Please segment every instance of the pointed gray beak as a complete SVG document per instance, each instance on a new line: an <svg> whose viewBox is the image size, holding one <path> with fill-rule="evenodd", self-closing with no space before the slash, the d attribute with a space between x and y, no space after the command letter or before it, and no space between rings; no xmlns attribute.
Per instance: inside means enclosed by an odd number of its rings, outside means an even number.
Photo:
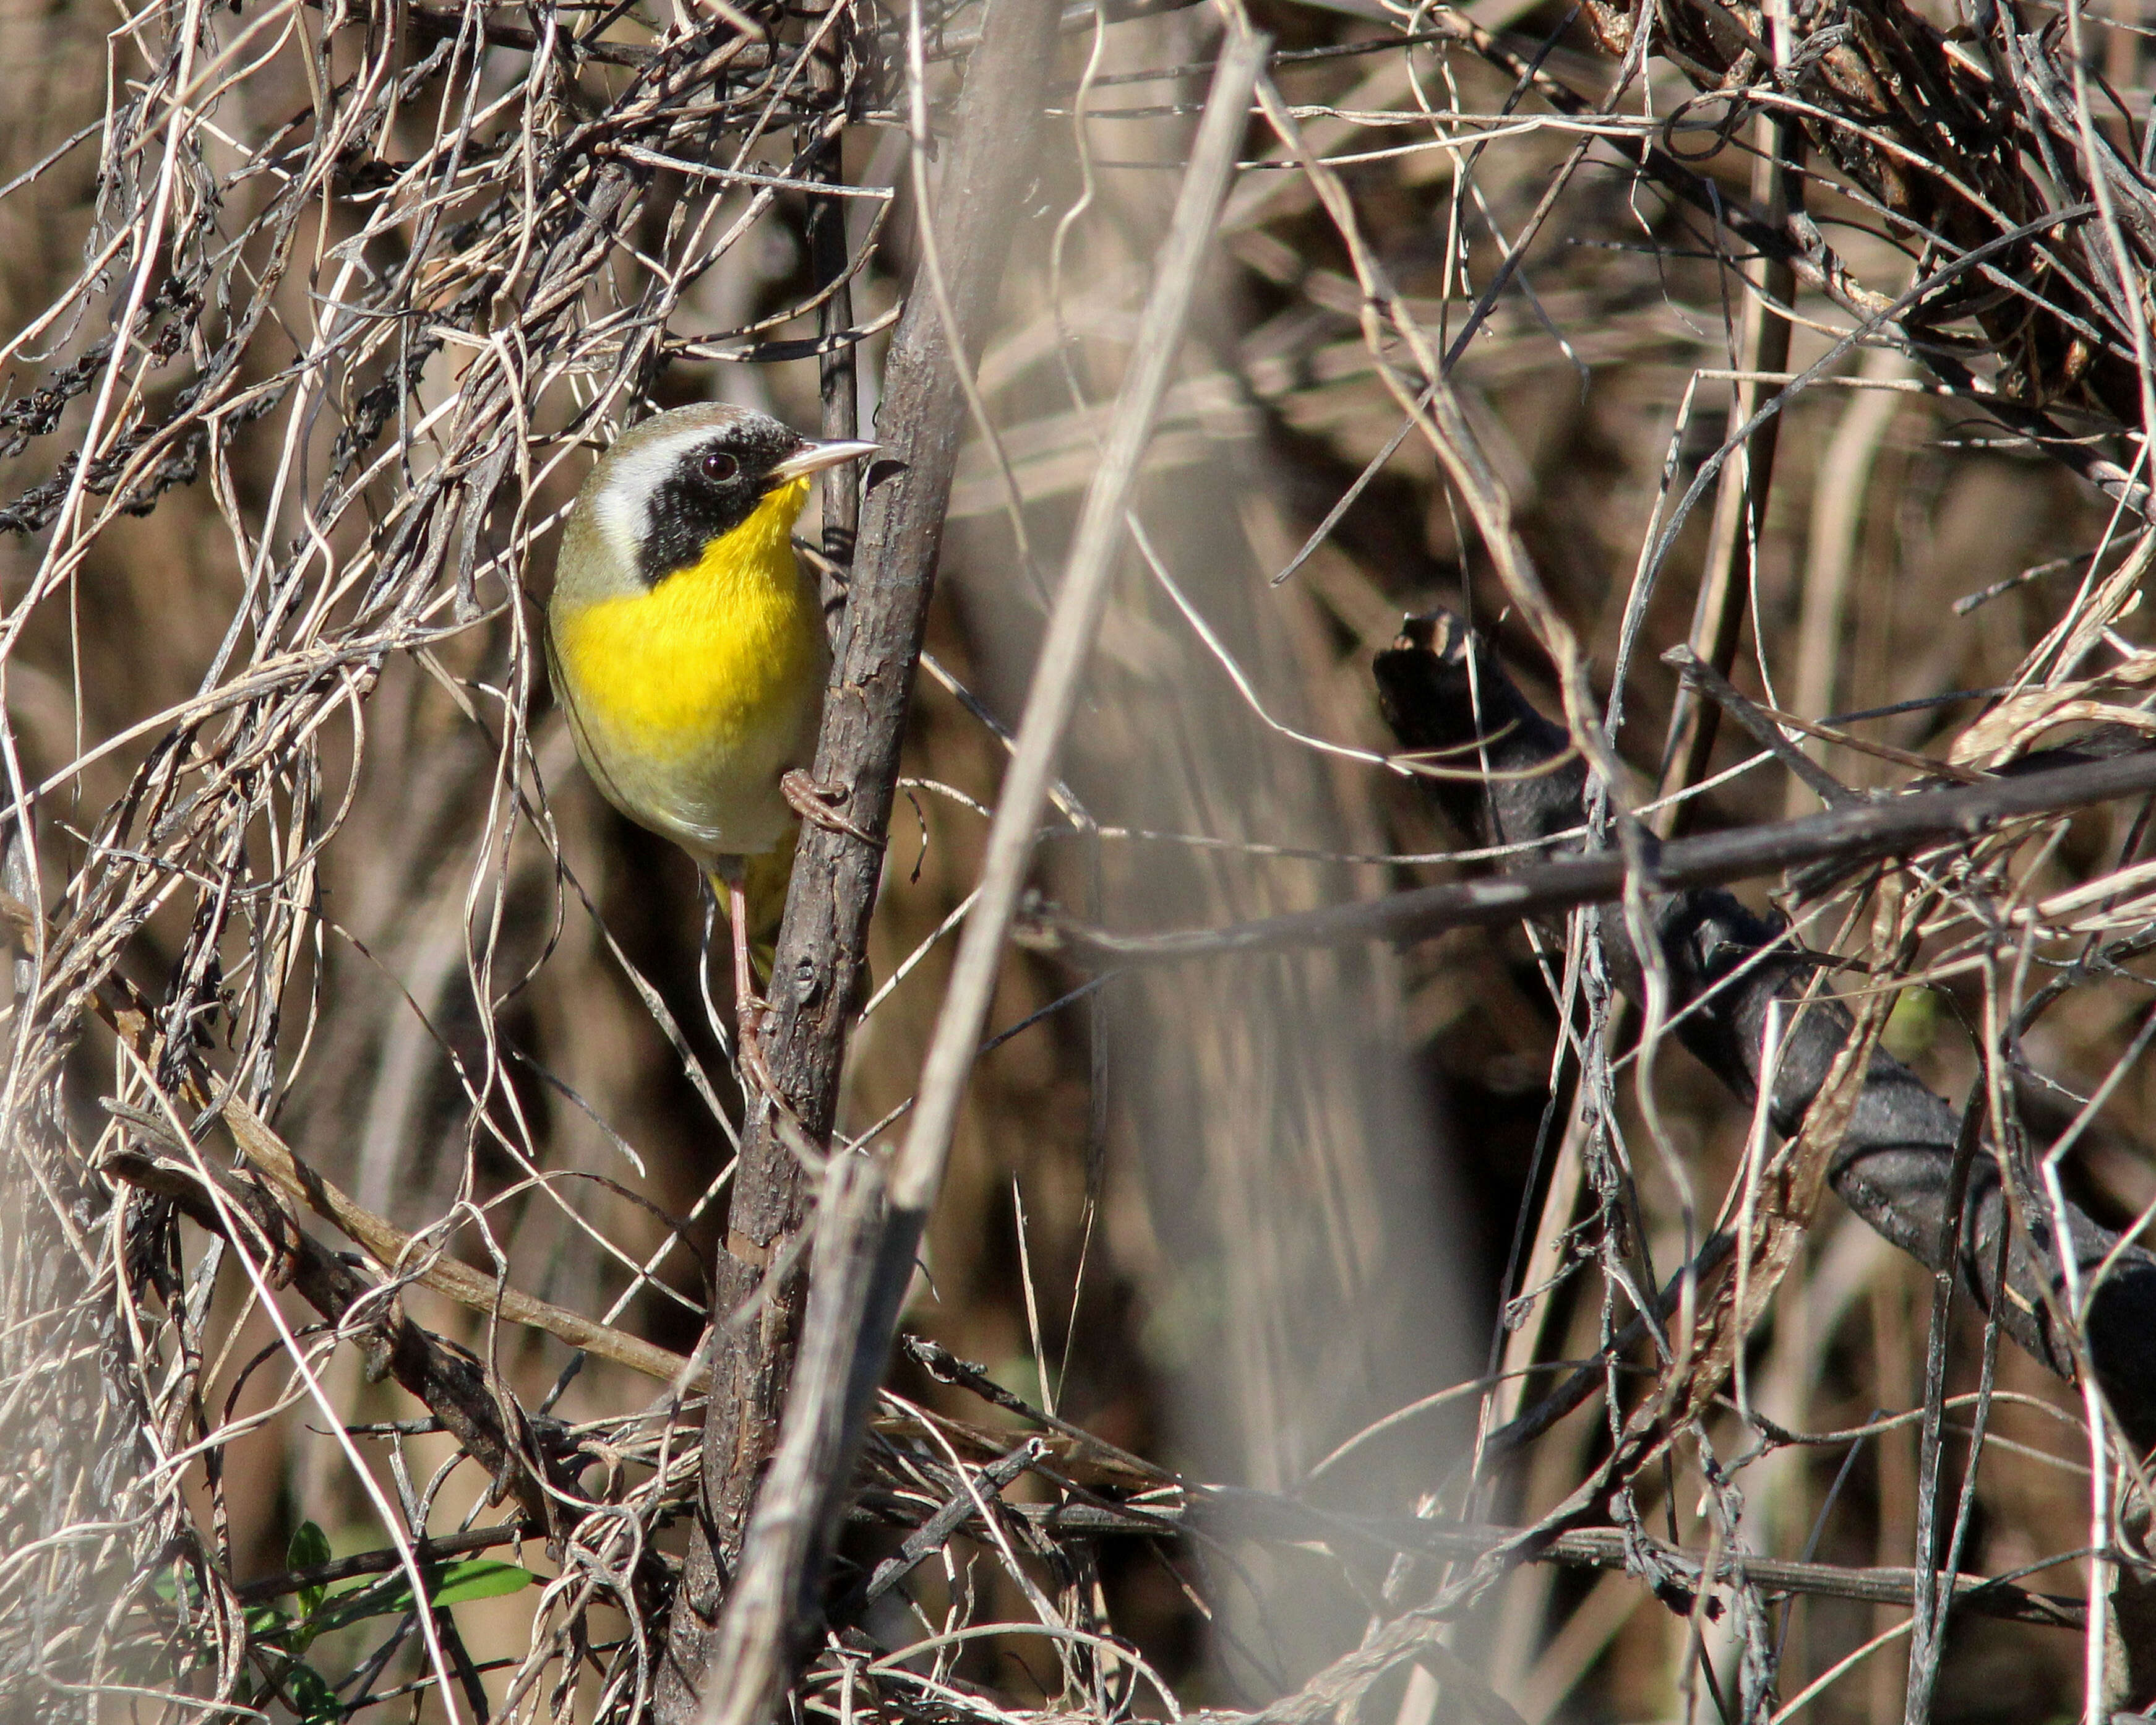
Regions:
<svg viewBox="0 0 2156 1725"><path fill-rule="evenodd" d="M770 471L769 479L775 486L874 454L880 445L868 441L831 441L818 443L813 442L776 465Z"/></svg>

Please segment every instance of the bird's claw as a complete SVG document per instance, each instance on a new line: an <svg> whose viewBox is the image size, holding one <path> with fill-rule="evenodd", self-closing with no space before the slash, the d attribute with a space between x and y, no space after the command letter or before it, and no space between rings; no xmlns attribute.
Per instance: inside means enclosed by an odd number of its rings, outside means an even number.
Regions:
<svg viewBox="0 0 2156 1725"><path fill-rule="evenodd" d="M737 1002L737 1066L749 1098L757 1095L772 1099L778 1094L761 1045L762 1029L772 1009L768 999L751 993Z"/></svg>
<svg viewBox="0 0 2156 1725"><path fill-rule="evenodd" d="M851 794L846 787L818 781L801 768L793 768L783 774L778 784L785 801L802 819L824 829L844 834L879 850L884 848L882 841L838 814L834 805L844 804Z"/></svg>

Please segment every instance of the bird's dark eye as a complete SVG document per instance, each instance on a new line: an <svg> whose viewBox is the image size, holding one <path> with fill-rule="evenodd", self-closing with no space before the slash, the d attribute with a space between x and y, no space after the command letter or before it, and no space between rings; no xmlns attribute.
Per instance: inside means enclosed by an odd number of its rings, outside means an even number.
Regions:
<svg viewBox="0 0 2156 1725"><path fill-rule="evenodd" d="M704 453L700 462L701 471L706 479L716 483L724 483L735 478L739 471L739 462L734 456L721 449L710 449Z"/></svg>

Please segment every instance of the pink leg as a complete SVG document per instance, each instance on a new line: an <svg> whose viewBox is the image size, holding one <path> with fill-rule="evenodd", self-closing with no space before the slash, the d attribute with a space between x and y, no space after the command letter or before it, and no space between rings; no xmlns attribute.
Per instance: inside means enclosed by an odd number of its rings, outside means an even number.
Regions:
<svg viewBox="0 0 2156 1725"><path fill-rule="evenodd" d="M730 880L726 884L729 917L732 927L734 978L737 1010L747 1022L752 1014L760 1014L763 1004L755 989L750 957L747 906L744 882Z"/></svg>
<svg viewBox="0 0 2156 1725"><path fill-rule="evenodd" d="M747 901L743 881L732 880L726 883L729 916L732 927L737 1023L737 1065L746 1085L771 1097L777 1093L760 1046L760 1030L769 1004L756 991L750 956Z"/></svg>

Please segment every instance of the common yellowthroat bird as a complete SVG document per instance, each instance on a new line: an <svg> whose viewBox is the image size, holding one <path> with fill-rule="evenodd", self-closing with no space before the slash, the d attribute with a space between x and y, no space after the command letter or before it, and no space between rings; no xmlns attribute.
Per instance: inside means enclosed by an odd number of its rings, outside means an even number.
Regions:
<svg viewBox="0 0 2156 1725"><path fill-rule="evenodd" d="M735 986L746 1024L759 1006L750 960L751 943L770 935L782 911L799 814L844 828L808 776L829 656L817 586L799 567L790 538L816 473L872 453L870 442L810 442L767 414L729 405L702 403L661 413L624 433L588 475L566 521L548 610L549 671L583 765L607 800L629 819L675 843L695 860L724 901L732 928Z"/></svg>

